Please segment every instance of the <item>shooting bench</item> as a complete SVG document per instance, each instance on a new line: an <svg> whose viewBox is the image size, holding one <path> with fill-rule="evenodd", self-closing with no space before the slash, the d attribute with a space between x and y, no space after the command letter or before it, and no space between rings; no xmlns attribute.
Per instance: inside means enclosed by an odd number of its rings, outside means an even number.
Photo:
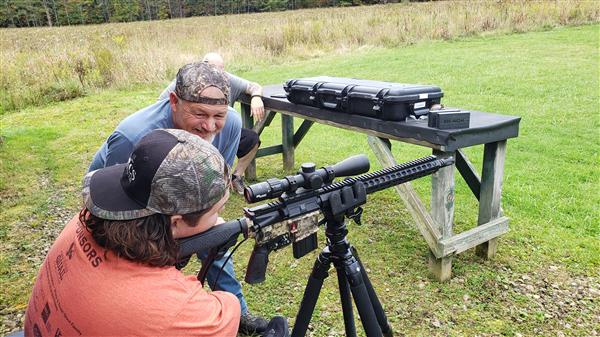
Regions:
<svg viewBox="0 0 600 337"><path fill-rule="evenodd" d="M500 115L471 110L470 129L441 130L428 127L426 120L411 120L404 122L381 121L366 117L290 103L285 97L285 93L281 85L264 86L263 99L267 117L255 125L250 112L250 96L241 96L242 120L244 128L252 128L260 134L271 122L277 112L281 113L282 144L259 149L256 158L282 153L284 170L295 169L294 151L314 122L356 131L367 134L369 144L381 164L386 168L397 164L388 145L390 139L431 148L435 156L442 157L453 156L456 164L441 169L432 175L431 212L430 214L409 182L395 187L429 247L429 267L434 276L442 282L451 278L451 265L453 256L476 246L476 253L483 258L491 258L496 254L499 236L507 232L509 219L503 215L501 207L501 192L507 139L518 136L520 117ZM453 230L455 181L454 176L455 166L479 202L478 226L455 235ZM484 144L482 176L469 161L462 148ZM247 179L256 178L256 168L254 160L246 172ZM294 116L304 120L294 133Z"/></svg>

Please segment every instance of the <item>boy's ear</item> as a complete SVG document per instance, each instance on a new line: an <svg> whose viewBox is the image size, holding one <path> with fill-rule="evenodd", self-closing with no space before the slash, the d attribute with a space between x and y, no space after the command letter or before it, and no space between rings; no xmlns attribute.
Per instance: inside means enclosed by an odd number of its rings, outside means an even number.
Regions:
<svg viewBox="0 0 600 337"><path fill-rule="evenodd" d="M170 218L172 234L175 236L179 227L180 229L182 225L184 225L183 219L181 215L172 215Z"/></svg>

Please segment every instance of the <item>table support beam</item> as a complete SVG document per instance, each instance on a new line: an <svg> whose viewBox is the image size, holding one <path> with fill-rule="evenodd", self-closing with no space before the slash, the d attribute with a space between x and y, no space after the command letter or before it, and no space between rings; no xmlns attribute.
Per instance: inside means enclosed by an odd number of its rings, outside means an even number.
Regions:
<svg viewBox="0 0 600 337"><path fill-rule="evenodd" d="M267 113L266 117L262 120L257 122L252 129L260 136L265 128L270 125L276 114L276 112L274 111L267 111Z"/></svg>
<svg viewBox="0 0 600 337"><path fill-rule="evenodd" d="M508 226L509 218L502 216L487 223L475 227L469 230L460 233L441 241L440 244L443 248L442 252L444 256L451 255L455 255L463 252L478 245L488 241L508 232Z"/></svg>
<svg viewBox="0 0 600 337"><path fill-rule="evenodd" d="M478 221L478 225L482 225L496 219L502 215L501 202L501 194L506 148L506 140L485 144L481 184ZM476 251L477 255L487 259L491 258L496 254L498 242L498 238L494 238L477 246Z"/></svg>
<svg viewBox="0 0 600 337"><path fill-rule="evenodd" d="M258 158L262 157L276 154L283 153L283 147L280 143L280 145L275 145L259 149L255 157Z"/></svg>
<svg viewBox="0 0 600 337"><path fill-rule="evenodd" d="M295 161L294 133L293 118L292 116L281 114L282 122L282 135L283 157L283 163L284 169L290 171L294 169Z"/></svg>
<svg viewBox="0 0 600 337"><path fill-rule="evenodd" d="M307 134L314 122L309 120L304 120L303 122L294 135L293 140L294 147L296 148L300 143L306 134Z"/></svg>
<svg viewBox="0 0 600 337"><path fill-rule="evenodd" d="M417 228L425 240L434 256L439 257L443 256L438 242L442 236L437 226L416 192L410 183L406 183L394 186L415 222ZM397 164L387 144L376 136L368 136L368 142L379 161L384 167L390 167Z"/></svg>
<svg viewBox="0 0 600 337"><path fill-rule="evenodd" d="M459 172L469 187L475 197L479 200L480 196L481 179L477 173L477 171L473 165L468 159L466 155L462 149L456 150L455 164Z"/></svg>
<svg viewBox="0 0 600 337"><path fill-rule="evenodd" d="M294 149L297 147L304 137L308 132L310 128L315 122L305 120L293 136L293 145ZM284 153L284 148L282 144L261 148L259 149L255 157L258 158L275 154Z"/></svg>

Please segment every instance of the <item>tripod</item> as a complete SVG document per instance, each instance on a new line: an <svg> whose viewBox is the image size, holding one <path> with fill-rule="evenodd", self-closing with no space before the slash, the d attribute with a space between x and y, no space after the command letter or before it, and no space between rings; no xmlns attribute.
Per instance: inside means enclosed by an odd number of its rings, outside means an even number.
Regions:
<svg viewBox="0 0 600 337"><path fill-rule="evenodd" d="M339 200L335 204L332 200L330 209L323 212L325 216L327 245L318 256L314 265L305 290L292 332L292 337L305 336L311 318L323 284L324 279L328 277L328 271L332 262L336 270L344 321L346 336L356 336L352 303L352 299L354 299L364 329L368 337L384 336L389 337L393 335L380 302L354 247L351 246L346 237L348 231L346 227L345 216L349 211L353 211L363 200L356 200L350 204L340 205L339 192L333 192L338 194L333 198L329 195L330 200L334 199Z"/></svg>

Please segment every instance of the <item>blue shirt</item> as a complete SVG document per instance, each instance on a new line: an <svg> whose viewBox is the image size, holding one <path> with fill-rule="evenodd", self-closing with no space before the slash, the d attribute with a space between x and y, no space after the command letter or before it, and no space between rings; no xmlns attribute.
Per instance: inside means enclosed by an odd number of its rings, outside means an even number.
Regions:
<svg viewBox="0 0 600 337"><path fill-rule="evenodd" d="M123 120L96 153L88 170L91 171L121 163L126 163L133 150L134 145L144 136L150 131L161 128L175 128L172 119L172 112L169 100L161 100L129 116ZM240 139L241 125L241 119L234 109L229 107L224 127L215 137L212 143L219 151L223 156L228 165L232 167L234 162Z"/></svg>

